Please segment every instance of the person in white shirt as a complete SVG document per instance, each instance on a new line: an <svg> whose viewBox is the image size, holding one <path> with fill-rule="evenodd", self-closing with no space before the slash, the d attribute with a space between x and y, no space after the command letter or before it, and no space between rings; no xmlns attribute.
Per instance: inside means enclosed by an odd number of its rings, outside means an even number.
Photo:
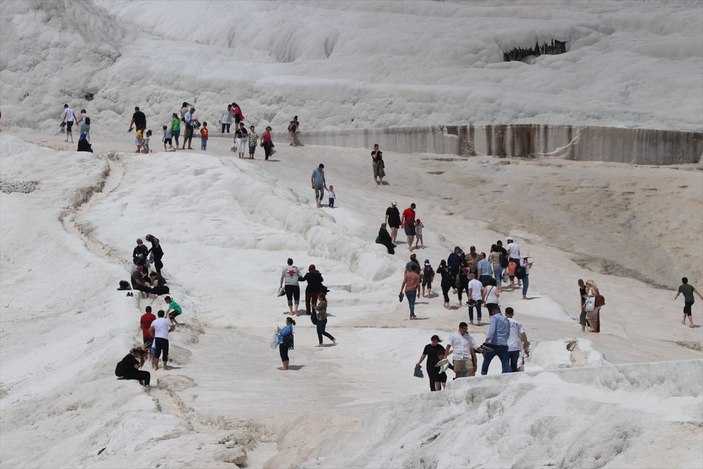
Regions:
<svg viewBox="0 0 703 469"><path fill-rule="evenodd" d="M468 325L464 322L460 322L458 331L449 335L447 342L448 342L444 358L447 358L453 351L453 364L455 375L455 379L468 376L475 376L477 362L475 349L476 343L472 336L468 332ZM468 363L469 357L471 360L471 364Z"/></svg>
<svg viewBox="0 0 703 469"><path fill-rule="evenodd" d="M476 276L473 272L469 274L468 293L469 293L468 310L469 318L471 324L474 324L474 318L473 311L476 307L477 315L477 324L480 325L482 317L482 311L481 306L483 302L484 288L481 282L476 279Z"/></svg>
<svg viewBox="0 0 703 469"><path fill-rule="evenodd" d="M152 322L149 331L154 338L154 344L155 352L152 358L152 365L154 370L158 370L158 363L162 351L163 353L163 364L165 370L169 370L168 361L169 345L168 336L169 338L169 333L176 329L169 319L165 318L165 313L162 309L157 312L158 318Z"/></svg>
<svg viewBox="0 0 703 469"><path fill-rule="evenodd" d="M508 237L506 249L508 253L508 261L514 263L516 267L520 265L520 250L519 246L512 238ZM511 289L514 288L515 275L509 275ZM522 282L518 278L518 287L520 287Z"/></svg>
<svg viewBox="0 0 703 469"><path fill-rule="evenodd" d="M505 315L510 324L510 331L508 341L508 354L511 370L513 372L521 371L522 365L518 365L520 353L521 349L525 356L529 356L529 342L525 331L521 323L514 319L514 311L512 307L507 307L505 310Z"/></svg>
<svg viewBox="0 0 703 469"><path fill-rule="evenodd" d="M72 127L75 121L75 116L74 111L67 103L64 106L63 118L62 122L66 124L66 138L65 142L69 142L69 137L72 144L73 142L72 131Z"/></svg>
<svg viewBox="0 0 703 469"><path fill-rule="evenodd" d="M279 286L279 290L285 286L285 292L289 308L289 315L297 314L299 310L300 289L299 284L299 269L293 265L293 260L288 257L287 265L282 272ZM295 302L295 309L292 307Z"/></svg>

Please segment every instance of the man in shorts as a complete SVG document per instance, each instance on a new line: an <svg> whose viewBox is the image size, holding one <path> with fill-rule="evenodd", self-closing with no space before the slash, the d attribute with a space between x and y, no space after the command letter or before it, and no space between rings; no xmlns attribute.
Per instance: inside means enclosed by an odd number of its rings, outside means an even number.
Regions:
<svg viewBox="0 0 703 469"><path fill-rule="evenodd" d="M477 362L475 349L476 344L473 338L468 332L468 326L466 322L461 322L457 332L450 334L447 340L448 343L444 357L447 358L453 351L453 364L455 375L455 379L468 376L475 376Z"/></svg>
<svg viewBox="0 0 703 469"><path fill-rule="evenodd" d="M158 370L158 363L163 351L163 364L165 370L169 370L168 362L169 354L169 333L175 330L175 325L171 324L168 319L165 318L165 313L162 309L157 312L158 318L152 322L149 331L150 335L154 338L155 352L152 358L152 366L154 370Z"/></svg>
<svg viewBox="0 0 703 469"><path fill-rule="evenodd" d="M72 144L73 142L72 131L72 127L75 121L75 117L74 110L67 104L64 105L63 121L66 125L66 138L65 142L69 142L69 137Z"/></svg>
<svg viewBox="0 0 703 469"><path fill-rule="evenodd" d="M693 328L694 326L692 319L692 306L694 302L694 293L699 296L699 298L703 299L703 297L693 286L688 284L688 280L687 277L682 277L682 285L679 286L677 294L674 298L675 300L678 298L679 294L683 294L684 300L685 302L683 310L683 317L682 324L686 325L685 324L687 317L689 321L689 327Z"/></svg>
<svg viewBox="0 0 703 469"><path fill-rule="evenodd" d="M178 323L177 317L182 314L182 308L176 302L172 300L170 296L165 296L164 300L168 305L168 316L172 324L176 326L178 325L182 325L182 323Z"/></svg>
<svg viewBox="0 0 703 469"><path fill-rule="evenodd" d="M314 189L315 193L316 204L317 208L321 208L321 203L324 196L324 190L327 189L324 171L324 164L320 163L318 167L312 172L311 179L311 187Z"/></svg>
<svg viewBox="0 0 703 469"><path fill-rule="evenodd" d="M397 202L393 201L391 206L387 208L386 213L386 223L391 229L390 235L392 243L396 244L397 233L401 223L400 213L397 207Z"/></svg>
<svg viewBox="0 0 703 469"><path fill-rule="evenodd" d="M416 205L415 203L411 203L410 207L406 208L403 212L402 218L402 222L407 239L408 250L413 250L413 243L416 232L415 231L415 221L416 215L415 211Z"/></svg>

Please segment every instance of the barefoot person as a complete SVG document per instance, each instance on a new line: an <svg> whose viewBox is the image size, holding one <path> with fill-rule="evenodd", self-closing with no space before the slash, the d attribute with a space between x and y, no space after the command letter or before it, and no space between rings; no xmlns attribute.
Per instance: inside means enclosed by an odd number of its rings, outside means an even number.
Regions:
<svg viewBox="0 0 703 469"><path fill-rule="evenodd" d="M65 142L68 142L70 137L70 142L73 143L72 131L72 127L75 121L75 117L74 110L68 104L64 104L64 111L62 117L62 123L66 123L66 138Z"/></svg>
<svg viewBox="0 0 703 469"><path fill-rule="evenodd" d="M409 265L409 269L405 272L400 291L401 299L404 292L408 301L410 320L416 319L414 309L417 296L417 292L420 282L419 268L417 264L411 262Z"/></svg>
<svg viewBox="0 0 703 469"><path fill-rule="evenodd" d="M475 376L477 364L476 352L475 350L477 346L473 338L468 332L468 325L464 322L460 322L458 330L449 335L447 340L448 344L443 358L447 358L453 351L453 364L455 375L455 379L470 376Z"/></svg>
<svg viewBox="0 0 703 469"><path fill-rule="evenodd" d="M289 359L288 350L294 348L294 338L293 336L294 332L293 328L296 324L295 320L290 317L286 317L286 324L283 328L277 327L278 339L280 356L282 361L282 367L277 368L280 370L289 370Z"/></svg>
<svg viewBox="0 0 703 469"><path fill-rule="evenodd" d="M385 177L385 165L382 156L382 152L379 148L379 144L375 144L372 153L371 151L373 173L376 184L381 185L383 182L383 177Z"/></svg>
<svg viewBox="0 0 703 469"><path fill-rule="evenodd" d="M298 268L293 263L293 258L287 258L287 266L283 268L280 280L279 289L284 287L289 309L289 314L292 315L297 314L299 310L300 290L299 283L300 273Z"/></svg>
<svg viewBox="0 0 703 469"><path fill-rule="evenodd" d="M694 326L692 319L692 306L694 302L694 293L699 296L699 298L703 299L703 297L693 286L688 284L688 277L684 277L681 279L682 283L679 287L676 295L674 298L675 301L678 298L679 294L683 294L684 300L683 317L682 324L686 325L685 324L687 317L689 321L689 327L693 328Z"/></svg>
<svg viewBox="0 0 703 469"><path fill-rule="evenodd" d="M182 314L182 310L181 306L174 301L170 296L167 296L163 299L168 306L168 316L173 325L181 325L184 323L179 323L176 318Z"/></svg>
<svg viewBox="0 0 703 469"><path fill-rule="evenodd" d="M407 239L408 249L412 251L414 249L413 244L414 238L416 233L415 228L415 221L416 215L415 211L416 205L415 203L411 203L410 207L406 208L403 212L402 217L402 223Z"/></svg>
<svg viewBox="0 0 703 469"><path fill-rule="evenodd" d="M163 354L163 365L165 370L169 370L168 362L169 354L169 333L175 330L175 326L169 320L165 318L165 313L162 309L157 312L158 318L151 324L149 333L154 337L154 346L155 351L152 358L152 366L154 370L158 370L158 364L162 352Z"/></svg>
<svg viewBox="0 0 703 469"><path fill-rule="evenodd" d="M431 343L425 346L421 356L416 365L421 365L423 361L427 358L426 370L429 380L430 391L441 391L446 384L447 376L445 372L443 372L436 366L439 361L444 358L445 352L445 348L438 343L442 340L436 335L431 336Z"/></svg>
<svg viewBox="0 0 703 469"><path fill-rule="evenodd" d="M319 209L324 196L324 190L327 189L324 171L324 164L320 163L318 167L312 172L311 179L311 187L315 190L315 195L316 205Z"/></svg>
<svg viewBox="0 0 703 469"><path fill-rule="evenodd" d="M391 230L391 239L392 243L396 244L397 233L401 223L400 213L397 207L397 202L393 201L391 206L387 208L385 221L388 226Z"/></svg>
<svg viewBox="0 0 703 469"><path fill-rule="evenodd" d="M318 341L319 342L318 347L323 347L323 341L322 337L324 336L331 340L334 346L336 343L336 339L330 334L326 332L326 327L328 319L327 308L327 301L325 292L321 292L319 295L319 300L317 306L317 312L316 310L317 320L316 327L317 331Z"/></svg>
<svg viewBox="0 0 703 469"><path fill-rule="evenodd" d="M123 379L132 380L138 380L140 384L144 386L145 390L149 393L150 389L150 373L147 371L140 370L144 364L148 356L148 349L144 346L132 348L129 353L117 364L115 371L115 375Z"/></svg>

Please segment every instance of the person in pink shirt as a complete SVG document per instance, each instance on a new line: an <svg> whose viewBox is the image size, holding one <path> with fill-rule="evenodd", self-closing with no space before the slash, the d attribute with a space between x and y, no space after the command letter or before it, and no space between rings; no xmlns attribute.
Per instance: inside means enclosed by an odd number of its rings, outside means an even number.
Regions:
<svg viewBox="0 0 703 469"><path fill-rule="evenodd" d="M417 295L417 291L420 281L419 269L417 265L413 263L410 266L409 270L405 272L403 281L399 297L402 302L403 291L408 301L410 316L410 320L416 319L414 308Z"/></svg>

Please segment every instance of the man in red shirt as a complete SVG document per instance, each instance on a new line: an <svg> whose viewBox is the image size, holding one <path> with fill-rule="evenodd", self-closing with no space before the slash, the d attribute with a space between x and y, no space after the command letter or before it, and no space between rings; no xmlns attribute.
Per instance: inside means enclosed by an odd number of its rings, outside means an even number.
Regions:
<svg viewBox="0 0 703 469"><path fill-rule="evenodd" d="M408 249L412 251L413 249L413 243L416 232L415 231L415 210L416 206L415 203L411 203L410 207L404 210L402 216L402 224L404 228L405 233L407 237L407 241Z"/></svg>
<svg viewBox="0 0 703 469"><path fill-rule="evenodd" d="M145 310L145 314L141 315L140 323L143 333L143 342L151 347L153 340L153 336L150 332L150 327L152 323L157 317L153 314L151 306L147 306Z"/></svg>

